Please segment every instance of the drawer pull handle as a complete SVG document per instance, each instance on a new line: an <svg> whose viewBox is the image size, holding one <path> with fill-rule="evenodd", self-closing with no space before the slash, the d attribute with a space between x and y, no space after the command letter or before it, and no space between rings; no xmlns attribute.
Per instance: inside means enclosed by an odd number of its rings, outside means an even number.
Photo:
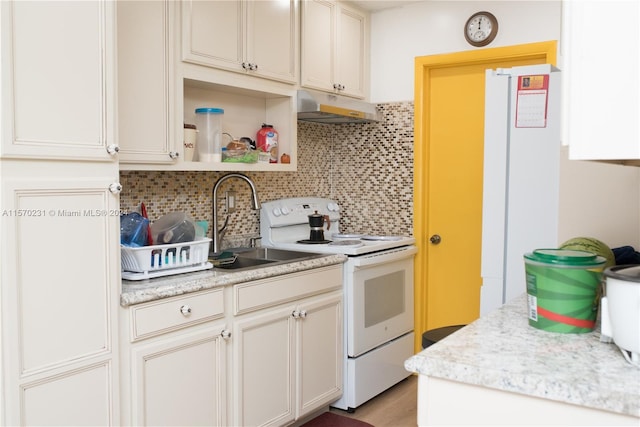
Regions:
<svg viewBox="0 0 640 427"><path fill-rule="evenodd" d="M183 305L182 307L181 305L180 312L186 317L188 317L191 313L192 312L191 307L187 305Z"/></svg>

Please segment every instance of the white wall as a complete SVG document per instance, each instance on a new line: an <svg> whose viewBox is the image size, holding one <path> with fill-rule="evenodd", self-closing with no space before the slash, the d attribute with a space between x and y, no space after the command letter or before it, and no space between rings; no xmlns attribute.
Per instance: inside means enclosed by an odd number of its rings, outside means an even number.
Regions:
<svg viewBox="0 0 640 427"><path fill-rule="evenodd" d="M563 147L560 171L560 187L559 244L573 237L592 237L601 240L612 248L629 245L640 251L640 167L626 166L596 162L568 160L568 147Z"/></svg>
<svg viewBox="0 0 640 427"><path fill-rule="evenodd" d="M552 40L560 40L561 28L561 1L453 1L427 1L371 13L371 61L370 100L376 103L414 100L414 57L476 49L466 42L463 33L463 27L470 15L483 9L494 14L499 22L499 31L496 38L489 47L496 47Z"/></svg>

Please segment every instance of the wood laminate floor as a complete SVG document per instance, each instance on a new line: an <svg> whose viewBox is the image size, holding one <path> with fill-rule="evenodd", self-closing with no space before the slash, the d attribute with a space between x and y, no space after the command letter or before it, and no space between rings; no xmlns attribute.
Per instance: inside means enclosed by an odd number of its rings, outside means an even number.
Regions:
<svg viewBox="0 0 640 427"><path fill-rule="evenodd" d="M366 422L376 427L417 427L417 375L411 375L411 376L357 408L353 414L336 408L331 408L331 411L347 417L355 418Z"/></svg>

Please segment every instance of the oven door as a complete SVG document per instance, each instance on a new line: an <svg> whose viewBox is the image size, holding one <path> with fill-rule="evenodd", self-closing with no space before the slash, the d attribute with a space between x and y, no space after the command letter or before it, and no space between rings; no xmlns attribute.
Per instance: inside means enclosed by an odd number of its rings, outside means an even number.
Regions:
<svg viewBox="0 0 640 427"><path fill-rule="evenodd" d="M347 352L349 357L356 357L376 347L413 330L414 321L413 288L413 259L417 249L414 245L350 258L345 263L345 271L347 334Z"/></svg>

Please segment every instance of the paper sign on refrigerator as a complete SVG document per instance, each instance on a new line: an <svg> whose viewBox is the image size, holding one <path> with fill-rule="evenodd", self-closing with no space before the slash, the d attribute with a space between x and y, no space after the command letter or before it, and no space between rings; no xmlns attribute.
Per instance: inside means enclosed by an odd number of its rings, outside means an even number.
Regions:
<svg viewBox="0 0 640 427"><path fill-rule="evenodd" d="M549 79L549 75L524 75L518 77L516 112L516 128L545 128L547 125L547 110Z"/></svg>

